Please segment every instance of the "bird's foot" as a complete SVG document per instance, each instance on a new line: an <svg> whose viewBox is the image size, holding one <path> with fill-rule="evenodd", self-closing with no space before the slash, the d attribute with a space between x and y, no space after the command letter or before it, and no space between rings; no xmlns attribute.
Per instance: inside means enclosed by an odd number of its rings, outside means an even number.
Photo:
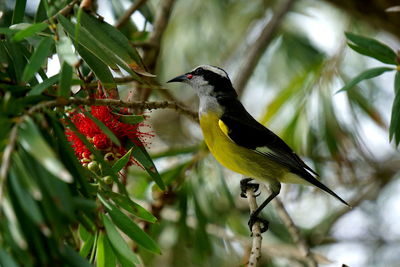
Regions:
<svg viewBox="0 0 400 267"><path fill-rule="evenodd" d="M255 194L259 189L259 184L255 183L250 183L255 179L249 178L245 178L240 181L241 194L239 195L243 198L247 198L247 197L246 193L249 188L252 188ZM259 193L254 197L257 197L261 194Z"/></svg>
<svg viewBox="0 0 400 267"><path fill-rule="evenodd" d="M259 224L260 222L260 232L263 233L267 231L269 226L269 221L260 217L258 217L258 215L254 213L252 213L248 222L248 226L249 226L251 233L252 231L253 225L258 222Z"/></svg>

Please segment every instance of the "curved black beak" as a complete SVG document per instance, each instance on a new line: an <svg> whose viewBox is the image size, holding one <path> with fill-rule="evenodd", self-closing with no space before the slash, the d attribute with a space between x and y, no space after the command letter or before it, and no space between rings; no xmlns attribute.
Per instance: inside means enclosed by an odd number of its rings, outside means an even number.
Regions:
<svg viewBox="0 0 400 267"><path fill-rule="evenodd" d="M168 81L167 82L167 83L176 82L183 82L188 80L187 76L186 75L186 74L182 75L181 75L174 78Z"/></svg>

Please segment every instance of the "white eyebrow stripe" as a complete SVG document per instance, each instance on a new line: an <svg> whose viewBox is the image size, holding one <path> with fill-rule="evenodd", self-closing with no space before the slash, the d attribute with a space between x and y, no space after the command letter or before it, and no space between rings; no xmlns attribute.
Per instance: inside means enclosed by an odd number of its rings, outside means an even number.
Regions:
<svg viewBox="0 0 400 267"><path fill-rule="evenodd" d="M223 70L217 67L212 66L208 65L201 65L197 67L194 70L200 67L204 69L215 73L221 76L229 79L229 78L226 72Z"/></svg>

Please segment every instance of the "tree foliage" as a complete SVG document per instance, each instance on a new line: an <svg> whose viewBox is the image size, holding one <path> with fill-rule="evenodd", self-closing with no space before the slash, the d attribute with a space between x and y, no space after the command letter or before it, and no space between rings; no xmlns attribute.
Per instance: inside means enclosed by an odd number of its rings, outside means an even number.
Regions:
<svg viewBox="0 0 400 267"><path fill-rule="evenodd" d="M384 43L397 43L363 22L355 21L339 10L334 11L334 24L341 29L334 51L328 51L319 45L316 27L307 30L304 12L315 9L324 12L332 6L306 1L171 1L116 1L40 0L36 6L25 0L1 2L0 33L0 145L1 157L0 182L0 266L135 266L234 266L248 262L251 241L246 223L249 209L247 202L239 197L239 178L216 163L202 143L196 123L196 97L188 88L164 89L163 81L203 63L223 66L240 85L240 95L245 105L266 125L275 131L315 168L323 181L342 194L354 208L350 210L310 187L284 186L285 194L264 212L270 223L269 231L264 235L260 266L314 265L336 261L347 264L347 258L335 253L335 246L347 247L351 241L363 249L361 266L398 263L398 256L391 254L399 233L389 227L395 218L386 215L388 199L394 199L399 158L394 149L400 142L400 83L397 52ZM394 73L394 87L381 82L380 76ZM349 230L360 217L364 219L358 232ZM380 61L385 66L375 66L369 58Z"/></svg>

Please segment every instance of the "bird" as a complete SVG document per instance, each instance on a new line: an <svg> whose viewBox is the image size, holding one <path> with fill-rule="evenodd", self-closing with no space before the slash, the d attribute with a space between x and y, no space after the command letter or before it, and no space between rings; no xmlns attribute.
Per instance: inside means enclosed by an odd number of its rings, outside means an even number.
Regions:
<svg viewBox="0 0 400 267"><path fill-rule="evenodd" d="M280 193L281 183L306 184L315 186L331 195L350 208L349 204L316 178L318 174L301 159L282 139L251 116L240 101L236 92L226 71L219 67L208 65L201 65L186 73L171 79L167 83L177 82L189 85L195 90L199 98L199 121L207 147L216 160L225 167L248 178L242 180L241 186L249 186L252 179L268 184L271 193L267 198L250 216L248 224L251 232L254 222L260 222L264 225L262 231L266 231L268 227L268 221L259 216L260 212Z"/></svg>

